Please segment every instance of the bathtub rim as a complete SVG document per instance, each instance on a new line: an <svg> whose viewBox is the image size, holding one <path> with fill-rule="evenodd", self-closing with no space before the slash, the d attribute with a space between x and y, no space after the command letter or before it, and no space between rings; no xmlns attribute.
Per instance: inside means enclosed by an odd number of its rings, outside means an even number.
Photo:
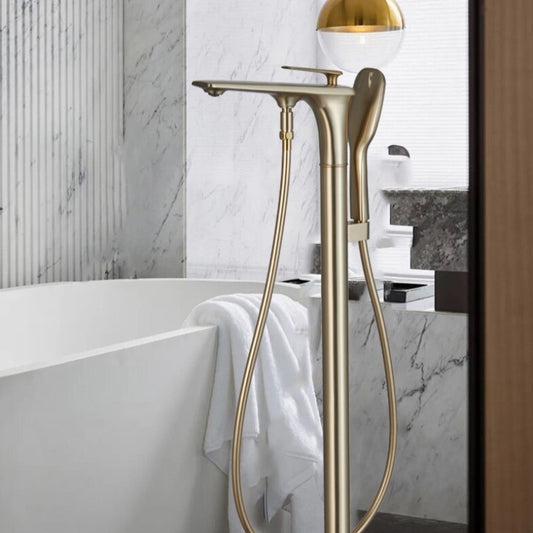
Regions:
<svg viewBox="0 0 533 533"><path fill-rule="evenodd" d="M5 368L0 370L0 379L21 374L53 367L95 357L101 356L149 344L160 342L181 336L188 335L208 330L215 330L218 326L201 326L199 327L184 327L166 332L111 344L94 349L78 352L52 360L37 360L23 365Z"/></svg>
<svg viewBox="0 0 533 533"><path fill-rule="evenodd" d="M211 329L216 329L218 326L204 326L200 327L180 327L163 332L109 344L93 349L73 352L51 360L37 360L24 364L0 368L0 379L12 376L39 370L89 358L95 357L142 345L163 341L171 338ZM133 284L140 284L144 285L169 283L186 285L200 282L215 286L219 284L236 286L235 293L239 293L238 287L244 285L256 285L260 293L265 282L254 280L237 280L190 278L140 278L133 279L94 280L80 281L62 281L13 287L0 289L0 300L3 294L8 293L44 290L51 288L67 287L71 288L85 286L92 284L102 286L106 284L120 285ZM305 305L305 300L308 295L306 290L302 290L301 286L283 282L277 282L276 287L281 288L283 293L289 293L293 299Z"/></svg>
<svg viewBox="0 0 533 533"><path fill-rule="evenodd" d="M78 286L90 284L104 285L107 284L125 284L142 283L140 284L176 283L199 282L211 284L225 284L230 285L257 284L258 286L264 286L264 280L255 280L245 279L241 280L229 279L202 278L125 278L123 279L97 280L73 281L62 281L42 283L9 287L0 289L0 299L3 293L9 293L17 291L37 290L51 287L70 286ZM284 282L276 282L274 287L281 287L291 292L294 291L295 298L299 298L300 285ZM311 281L315 281L316 276L304 276L301 278Z"/></svg>

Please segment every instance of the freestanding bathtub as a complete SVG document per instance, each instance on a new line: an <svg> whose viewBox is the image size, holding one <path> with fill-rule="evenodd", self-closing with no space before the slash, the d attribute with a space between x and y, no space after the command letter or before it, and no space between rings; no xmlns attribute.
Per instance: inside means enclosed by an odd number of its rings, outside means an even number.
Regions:
<svg viewBox="0 0 533 533"><path fill-rule="evenodd" d="M261 292L260 283L178 280L134 280L52 284L0 291L0 533L222 533L227 531L227 477L203 456L203 440L215 363L216 331L214 327L181 329L181 325L193 306L215 295L238 292ZM281 284L280 291L298 298L299 289ZM263 531L282 531L280 522Z"/></svg>

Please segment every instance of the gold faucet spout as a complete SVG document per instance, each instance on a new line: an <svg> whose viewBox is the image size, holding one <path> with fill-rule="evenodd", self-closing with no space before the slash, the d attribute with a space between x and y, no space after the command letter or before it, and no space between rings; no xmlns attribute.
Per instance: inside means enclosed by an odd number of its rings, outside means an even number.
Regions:
<svg viewBox="0 0 533 533"><path fill-rule="evenodd" d="M355 89L352 87L324 85L243 81L198 80L191 84L200 88L210 95L218 96L227 91L235 91L267 94L273 97L280 107L293 107L301 100L305 101L311 108L316 118L319 132L320 160L322 167L347 167L347 134L346 129L349 104L355 94Z"/></svg>
<svg viewBox="0 0 533 533"><path fill-rule="evenodd" d="M354 89L350 87L325 85L299 84L266 82L232 81L200 80L192 82L192 85L200 88L212 96L217 96L227 91L236 91L262 93L269 94L274 97L281 96L297 96L303 99L307 97L326 96L336 95L349 97L354 95Z"/></svg>

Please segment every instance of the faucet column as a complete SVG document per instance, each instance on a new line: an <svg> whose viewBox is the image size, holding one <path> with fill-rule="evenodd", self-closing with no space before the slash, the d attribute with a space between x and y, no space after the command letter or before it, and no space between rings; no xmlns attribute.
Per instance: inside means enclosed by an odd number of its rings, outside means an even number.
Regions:
<svg viewBox="0 0 533 533"><path fill-rule="evenodd" d="M313 106L319 127L321 182L321 243L322 305L323 372L324 418L324 467L325 533L350 533L349 431L348 328L347 198L347 144L346 129L349 98L332 96L318 107Z"/></svg>

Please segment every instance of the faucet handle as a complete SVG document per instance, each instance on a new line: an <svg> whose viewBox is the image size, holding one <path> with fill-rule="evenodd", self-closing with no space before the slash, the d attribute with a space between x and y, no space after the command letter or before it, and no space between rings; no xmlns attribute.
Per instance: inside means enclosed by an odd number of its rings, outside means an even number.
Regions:
<svg viewBox="0 0 533 533"><path fill-rule="evenodd" d="M343 72L338 70L333 70L313 68L302 67L292 66L282 66L283 70L284 69L309 72L314 73L319 73L325 75L327 80L327 86L333 87L337 86L337 80L339 76L343 74Z"/></svg>

